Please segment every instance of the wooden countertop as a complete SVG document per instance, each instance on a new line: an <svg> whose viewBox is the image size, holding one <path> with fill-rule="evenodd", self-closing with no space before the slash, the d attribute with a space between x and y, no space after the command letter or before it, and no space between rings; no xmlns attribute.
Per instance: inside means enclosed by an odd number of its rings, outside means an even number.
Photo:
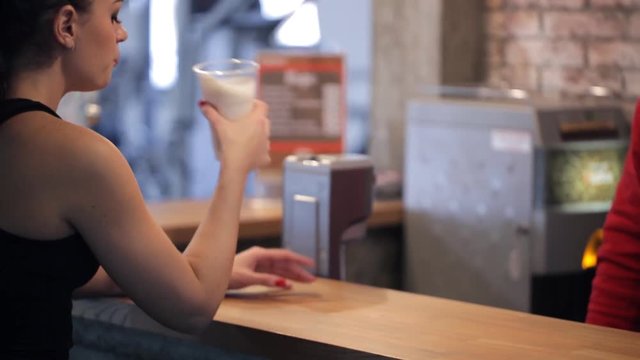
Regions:
<svg viewBox="0 0 640 360"><path fill-rule="evenodd" d="M175 201L149 203L148 207L156 220L176 244L186 244L191 238L201 219L207 210L208 200L179 200ZM247 199L242 207L239 234L239 238L253 238L276 237L281 236L282 210L281 200L270 199ZM402 223L403 215L402 200L390 200L388 201L378 201L374 202L372 213L368 221L368 227L373 228L398 225Z"/></svg>
<svg viewBox="0 0 640 360"><path fill-rule="evenodd" d="M636 359L640 354L640 333L619 330L427 296L319 278L314 284L296 284L292 290L246 294L242 297L225 298L216 315L212 327L227 326L222 330L209 335L209 340L222 347L237 343L231 351L239 350L260 356L288 358L317 354L312 345L324 346L323 357L333 355L327 348L334 349L333 357L355 351L355 357L362 358L362 354L407 359ZM98 305L75 304L74 314L82 313L84 317L100 318L100 310L88 311L88 306L99 309ZM128 327L135 316L115 315L113 306L103 306L102 312L112 319L128 319ZM234 332L232 327L256 331L251 334Z"/></svg>
<svg viewBox="0 0 640 360"><path fill-rule="evenodd" d="M640 334L489 307L397 291L364 286L331 280L321 279L310 285L297 285L292 292L255 299L225 299L215 319L220 321L380 355L406 359L542 359L575 358L627 359L640 357Z"/></svg>

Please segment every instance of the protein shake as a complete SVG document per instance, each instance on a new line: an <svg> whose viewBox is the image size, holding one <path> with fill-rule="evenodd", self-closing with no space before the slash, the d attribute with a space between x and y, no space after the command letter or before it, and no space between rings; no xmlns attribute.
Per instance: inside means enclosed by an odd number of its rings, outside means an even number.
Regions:
<svg viewBox="0 0 640 360"><path fill-rule="evenodd" d="M235 120L240 118L247 114L251 111L256 94L256 79L259 66L256 62L247 60L231 59L214 61L197 64L193 66L193 71L196 73L199 80L203 98L215 106L222 116L230 120ZM216 140L216 157L220 150L217 139Z"/></svg>

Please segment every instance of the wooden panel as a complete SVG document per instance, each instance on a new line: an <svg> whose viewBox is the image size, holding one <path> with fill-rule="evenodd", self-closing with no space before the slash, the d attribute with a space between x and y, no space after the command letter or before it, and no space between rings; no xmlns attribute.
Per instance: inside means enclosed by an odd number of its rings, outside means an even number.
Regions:
<svg viewBox="0 0 640 360"><path fill-rule="evenodd" d="M208 206L208 201L202 200L181 200L177 201L161 202L147 204L149 209L156 220L178 246L184 246L190 240L206 211ZM242 207L239 234L240 239L280 237L281 233L282 211L281 201L268 199L248 199ZM399 199L392 201L380 201L374 202L373 210L368 222L369 228L374 228L401 225L403 217L402 203Z"/></svg>

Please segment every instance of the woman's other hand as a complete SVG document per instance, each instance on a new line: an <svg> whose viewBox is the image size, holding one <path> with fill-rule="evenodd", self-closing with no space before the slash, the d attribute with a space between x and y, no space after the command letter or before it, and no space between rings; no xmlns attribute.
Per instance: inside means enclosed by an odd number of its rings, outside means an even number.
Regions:
<svg viewBox="0 0 640 360"><path fill-rule="evenodd" d="M209 103L202 100L199 104L201 110L211 125L219 150L218 156L223 166L238 167L247 172L257 167L265 166L270 163L269 150L270 123L267 117L268 107L266 103L256 99L252 111L245 117L232 121L225 118Z"/></svg>
<svg viewBox="0 0 640 360"><path fill-rule="evenodd" d="M230 289L239 289L251 285L262 285L272 287L291 288L291 281L306 282L311 282L315 280L315 276L305 269L315 266L314 261L311 259L286 249L270 249L259 247L253 247L236 255L228 287Z"/></svg>

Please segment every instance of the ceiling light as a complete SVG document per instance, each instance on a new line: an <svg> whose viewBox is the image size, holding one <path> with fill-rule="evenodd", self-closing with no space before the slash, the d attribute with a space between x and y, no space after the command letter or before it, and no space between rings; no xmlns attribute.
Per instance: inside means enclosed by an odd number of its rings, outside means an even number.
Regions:
<svg viewBox="0 0 640 360"><path fill-rule="evenodd" d="M276 20L281 19L289 15L299 8L305 0L260 0L260 4L261 12L262 17L268 20Z"/></svg>
<svg viewBox="0 0 640 360"><path fill-rule="evenodd" d="M150 67L149 74L152 87L162 90L170 89L176 82L178 77L178 44L177 35L176 12L177 0L150 0L150 28L149 37Z"/></svg>
<svg viewBox="0 0 640 360"><path fill-rule="evenodd" d="M307 1L300 6L289 18L279 25L275 32L275 40L277 45L291 47L311 47L320 43L321 35L318 13L318 9L316 3Z"/></svg>

